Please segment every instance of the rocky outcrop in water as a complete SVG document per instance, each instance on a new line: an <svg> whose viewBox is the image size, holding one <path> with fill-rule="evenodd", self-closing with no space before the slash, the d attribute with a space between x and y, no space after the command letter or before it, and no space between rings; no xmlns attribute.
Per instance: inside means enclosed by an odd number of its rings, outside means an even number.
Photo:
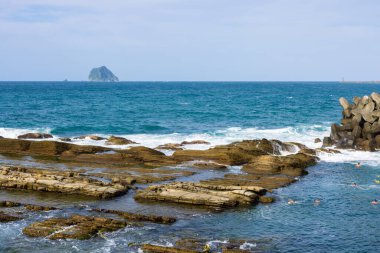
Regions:
<svg viewBox="0 0 380 253"><path fill-rule="evenodd" d="M240 205L250 205L258 201L259 195L266 193L264 188L252 186L219 186L196 183L187 183L178 182L169 184L155 186L151 186L142 191L138 191L135 197L136 200L145 200L162 201L178 203L215 207L232 207Z"/></svg>
<svg viewBox="0 0 380 253"><path fill-rule="evenodd" d="M325 137L323 141L323 146L331 146L335 145L337 148L350 149L355 149L369 151L373 151L377 148L380 148L380 94L373 92L370 96L356 97L353 98L353 103L350 103L343 97L339 99L340 105L343 107L341 124L333 124L331 127L331 132L330 137Z"/></svg>
<svg viewBox="0 0 380 253"><path fill-rule="evenodd" d="M104 182L80 175L78 173L67 171L64 172L40 169L36 169L15 167L0 167L0 188L13 189L18 189L61 193L70 194L79 194L101 198L109 198L127 193L128 188L127 186L120 184Z"/></svg>
<svg viewBox="0 0 380 253"><path fill-rule="evenodd" d="M103 66L97 68L93 68L90 72L89 77L89 81L106 82L118 82L119 80L107 67Z"/></svg>
<svg viewBox="0 0 380 253"><path fill-rule="evenodd" d="M137 144L137 143L128 139L121 137L115 136L111 136L107 139L106 144L109 145L122 145Z"/></svg>
<svg viewBox="0 0 380 253"><path fill-rule="evenodd" d="M61 239L76 239L83 240L88 239L96 235L100 235L105 232L110 232L118 230L124 228L129 224L126 222L108 218L98 217L93 217L78 215L74 215L67 218L53 218L40 222L36 222L23 229L23 233L31 237L44 237L52 240Z"/></svg>
<svg viewBox="0 0 380 253"><path fill-rule="evenodd" d="M49 134L41 133L28 133L26 134L20 135L19 134L18 139L40 139L53 138L53 136Z"/></svg>

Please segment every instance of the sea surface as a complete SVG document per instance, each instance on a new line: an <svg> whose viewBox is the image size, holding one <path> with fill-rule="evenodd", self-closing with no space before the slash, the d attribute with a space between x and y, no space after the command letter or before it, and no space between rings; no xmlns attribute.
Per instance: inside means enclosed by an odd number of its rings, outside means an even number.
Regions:
<svg viewBox="0 0 380 253"><path fill-rule="evenodd" d="M161 144L202 139L212 144L195 147L204 149L212 146L246 139L265 138L300 142L314 148L321 146L313 140L329 135L329 126L341 119L341 108L337 99L342 96L350 99L380 91L379 84L323 82L131 82L109 83L67 82L0 82L0 136L14 138L21 134L36 131L51 133L56 138L94 134L106 137L110 135L122 136L152 148ZM240 247L258 252L380 252L380 205L370 205L371 200L380 198L380 185L374 182L380 175L380 153L345 151L340 154L322 154L318 165L308 168L309 174L291 186L274 191L277 203L249 208L230 210L221 213L160 204L146 206L133 202L133 192L110 201L96 201L85 199L75 199L65 196L40 193L28 193L0 191L0 199L11 199L23 202L69 207L67 212L84 212L83 205L134 211L145 211L178 216L180 221L171 226L149 224L140 228L130 228L107 234L105 238L95 238L88 241L52 241L45 239L31 239L22 235L22 228L41 217L31 216L22 221L0 224L0 252L138 252L137 243L152 243L171 246L179 238L205 238L213 244L221 244L233 239L246 240ZM202 172L189 180L194 180L223 175L219 172L208 173ZM78 144L104 145L103 141L85 140L74 140ZM43 217L63 216L62 210L38 214ZM296 199L297 205L287 205L287 198ZM321 198L321 204L317 206L312 203L315 198ZM357 161L364 163L360 169L353 168ZM7 159L0 156L0 163L9 163ZM231 172L239 173L239 168L229 168ZM355 181L360 187L351 187Z"/></svg>

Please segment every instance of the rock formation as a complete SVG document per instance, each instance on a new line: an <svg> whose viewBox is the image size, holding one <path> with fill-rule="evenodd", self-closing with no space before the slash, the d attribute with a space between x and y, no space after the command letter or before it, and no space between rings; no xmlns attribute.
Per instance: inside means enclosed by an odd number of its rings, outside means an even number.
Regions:
<svg viewBox="0 0 380 253"><path fill-rule="evenodd" d="M111 136L107 139L106 144L109 145L123 145L134 144L138 144L135 142L122 137L115 136Z"/></svg>
<svg viewBox="0 0 380 253"><path fill-rule="evenodd" d="M253 186L219 186L196 183L187 183L178 182L169 184L155 186L151 186L141 191L138 191L135 197L136 200L145 200L162 201L178 203L215 207L232 207L240 205L250 205L258 201L259 195L266 193L264 188Z"/></svg>
<svg viewBox="0 0 380 253"><path fill-rule="evenodd" d="M91 238L91 237L104 232L110 232L118 230L125 227L129 224L125 221L121 221L108 218L97 217L93 217L78 215L74 215L68 218L53 218L40 222L36 222L23 229L23 233L31 237L45 237L52 240L61 239L76 239L83 240Z"/></svg>
<svg viewBox="0 0 380 253"><path fill-rule="evenodd" d="M89 77L89 81L108 82L118 82L119 80L107 67L103 66L97 68L93 68L90 72Z"/></svg>
<svg viewBox="0 0 380 253"><path fill-rule="evenodd" d="M70 194L79 194L101 198L109 198L127 193L128 187L121 184L113 183L108 183L80 175L78 173L67 171L62 172L49 170L14 167L0 167L0 188L13 189L20 189L40 191L55 192Z"/></svg>
<svg viewBox="0 0 380 253"><path fill-rule="evenodd" d="M331 127L331 132L330 137L325 137L323 141L323 147L334 146L334 144L337 148L350 149L355 149L369 151L373 151L377 148L380 148L380 94L373 92L370 96L356 97L353 98L353 103L351 104L343 97L338 100L343 108L341 124L333 124Z"/></svg>
<svg viewBox="0 0 380 253"><path fill-rule="evenodd" d="M18 139L38 139L53 138L53 136L49 134L41 133L26 133L28 134L20 135L19 134Z"/></svg>

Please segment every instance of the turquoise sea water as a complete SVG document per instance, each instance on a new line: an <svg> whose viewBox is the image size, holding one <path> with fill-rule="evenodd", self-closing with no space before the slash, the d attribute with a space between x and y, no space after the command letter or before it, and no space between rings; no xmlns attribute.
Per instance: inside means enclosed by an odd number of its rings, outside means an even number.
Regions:
<svg viewBox="0 0 380 253"><path fill-rule="evenodd" d="M112 134L125 136L144 145L153 147L159 144L196 139L204 139L215 145L244 139L263 138L298 141L315 148L314 138L326 136L331 122L338 122L341 116L341 109L338 102L339 97L343 96L350 99L354 96L361 96L380 91L380 84L353 84L306 82L268 82L234 82L175 82L97 83L75 82L20 82L16 83L0 82L0 136L15 138L18 134L37 130L51 133L57 138L63 136L71 137L86 134L95 134L107 136ZM380 248L380 206L371 205L370 200L380 197L380 186L372 181L380 174L380 154L346 151L339 155L323 155L319 164L309 169L310 174L289 187L275 191L278 202L270 205L261 205L246 209L230 210L220 213L163 205L142 205L135 203L131 197L133 192L111 201L74 200L50 194L29 194L0 191L0 199L18 199L22 201L67 207L74 212L79 212L75 204L84 203L88 205L135 211L142 210L176 215L181 219L173 226L149 225L143 228L130 228L107 235L108 239L96 238L89 241L51 241L44 239L32 239L22 236L22 227L39 218L32 215L23 221L0 224L0 252L137 252L137 247L129 247L128 243L156 243L169 245L179 238L194 237L207 239L215 243L229 239L243 239L251 242L241 247L249 247L258 252L378 252ZM45 217L64 215L59 211L40 214ZM360 170L352 168L355 161L362 161L364 165ZM290 206L285 203L289 197L297 200L298 204ZM315 198L323 199L319 206L312 205ZM350 187L352 182L359 183L359 188ZM202 173L194 179L211 176ZM5 158L0 157L0 162L7 162ZM93 144L103 144L87 141Z"/></svg>

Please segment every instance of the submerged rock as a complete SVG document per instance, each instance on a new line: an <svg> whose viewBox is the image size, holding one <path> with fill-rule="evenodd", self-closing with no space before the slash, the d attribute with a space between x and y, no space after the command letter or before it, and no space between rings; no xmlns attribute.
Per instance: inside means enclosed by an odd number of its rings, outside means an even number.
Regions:
<svg viewBox="0 0 380 253"><path fill-rule="evenodd" d="M197 144L209 145L210 143L206 141L202 140L195 140L191 141L184 141L180 144L183 145L199 145Z"/></svg>
<svg viewBox="0 0 380 253"><path fill-rule="evenodd" d="M96 135L84 135L82 136L76 137L73 139L83 139L81 140L86 139L88 139L97 141L102 140L103 140L107 139Z"/></svg>
<svg viewBox="0 0 380 253"><path fill-rule="evenodd" d="M118 82L119 80L107 67L103 66L100 67L92 69L89 74L89 81L111 82Z"/></svg>
<svg viewBox="0 0 380 253"><path fill-rule="evenodd" d="M22 219L21 217L15 216L9 214L3 213L5 212L0 211L0 223L3 223L15 221Z"/></svg>
<svg viewBox="0 0 380 253"><path fill-rule="evenodd" d="M103 213L107 213L116 214L121 217L128 220L133 221L146 221L156 223L167 224L171 224L175 222L176 222L176 218L172 217L165 216L147 215L131 213L117 210L99 209L92 209L92 211L94 211Z"/></svg>
<svg viewBox="0 0 380 253"><path fill-rule="evenodd" d="M77 215L74 215L68 218L53 218L40 222L36 222L23 229L23 233L28 236L33 237L43 237L54 240L59 239L77 239L82 240L89 239L94 236L106 232L110 232L118 230L124 228L129 224L126 222L107 218L97 217L93 217Z"/></svg>
<svg viewBox="0 0 380 253"><path fill-rule="evenodd" d="M41 133L28 133L26 134L20 135L16 138L21 139L38 139L53 138L53 136L49 134Z"/></svg>
<svg viewBox="0 0 380 253"><path fill-rule="evenodd" d="M149 244L144 244L142 247L143 252L146 253L200 253L203 251L196 251L188 249L184 249L178 248L161 246Z"/></svg>

